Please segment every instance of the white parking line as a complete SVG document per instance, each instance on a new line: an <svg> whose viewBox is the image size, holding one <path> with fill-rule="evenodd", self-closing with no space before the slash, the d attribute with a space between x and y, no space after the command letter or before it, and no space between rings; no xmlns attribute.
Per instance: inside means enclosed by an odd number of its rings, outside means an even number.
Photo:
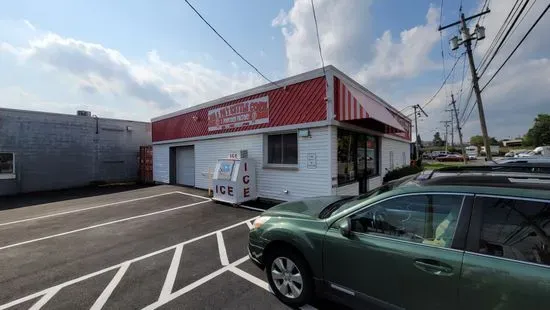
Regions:
<svg viewBox="0 0 550 310"><path fill-rule="evenodd" d="M228 270L230 271L237 275L262 288L270 292L272 292L270 288L268 283L236 267L233 267Z"/></svg>
<svg viewBox="0 0 550 310"><path fill-rule="evenodd" d="M176 277L178 270L182 254L183 248L183 243L176 246L172 261L166 276L159 298L160 299L165 297L172 293L174 282L175 284Z"/></svg>
<svg viewBox="0 0 550 310"><path fill-rule="evenodd" d="M198 196L199 195L190 194L178 191L170 192L143 197L127 200L109 203L85 208L67 211L51 214L30 218L23 219L4 223L0 223L0 226L5 226L19 223L41 219L53 217L63 215L74 213L106 207L121 204L133 202L162 196L174 194L181 194L189 196L196 197L208 200L210 200L209 198Z"/></svg>
<svg viewBox="0 0 550 310"><path fill-rule="evenodd" d="M96 300L90 309L91 310L101 310L116 287L126 272L130 264L131 263L122 263L118 271L110 282L101 294Z"/></svg>
<svg viewBox="0 0 550 310"><path fill-rule="evenodd" d="M223 266L225 266L229 265L229 262L227 253L223 237L222 232L217 232L216 234L218 246L220 261Z"/></svg>
<svg viewBox="0 0 550 310"><path fill-rule="evenodd" d="M180 245L185 246L185 245L214 235L219 231L224 231L243 225L248 221L254 220L256 217L239 222L234 224L185 241L141 256L103 269L80 277L57 285L35 293L23 297L0 306L0 310L4 310L24 302L46 295L56 289L59 290L65 287L85 280L112 270L115 270L121 267L125 264L130 264L165 252L174 249ZM223 267L221 270L226 271L229 266L236 266L248 259L248 257L244 257L228 266ZM190 287L193 283L182 289L193 289ZM201 278L197 281L203 280ZM172 296L174 293L169 296Z"/></svg>
<svg viewBox="0 0 550 310"><path fill-rule="evenodd" d="M253 207L248 206L244 205L238 205L238 207L239 207L252 210L257 211L263 212L267 210L264 209Z"/></svg>
<svg viewBox="0 0 550 310"><path fill-rule="evenodd" d="M55 287L51 289L34 304L33 305L29 310L40 310L56 293L62 288Z"/></svg>
<svg viewBox="0 0 550 310"><path fill-rule="evenodd" d="M268 283L263 280L256 277L242 270L235 266L231 266L228 271L230 271L237 275L262 288L273 294L273 292L270 287ZM308 304L303 306L299 309L306 310L317 310L316 308Z"/></svg>
<svg viewBox="0 0 550 310"><path fill-rule="evenodd" d="M246 222L246 224L250 230L251 228L252 230L253 226L252 222L248 222L250 221Z"/></svg>
<svg viewBox="0 0 550 310"><path fill-rule="evenodd" d="M0 246L0 250L2 250L27 244L45 240L67 235L83 231L105 226L136 219L150 216L164 213L186 208L205 203L211 201L209 200L205 201L189 204L173 208L152 212L144 214L107 222L90 226L61 233L56 234L38 238L25 241L1 247Z"/></svg>
<svg viewBox="0 0 550 310"><path fill-rule="evenodd" d="M227 271L231 268L240 264L248 260L248 255L238 260L213 272L206 276L194 282L175 292L164 298L160 299L156 302L142 309L143 310L152 310L156 309L173 300L198 287L203 284L211 280Z"/></svg>

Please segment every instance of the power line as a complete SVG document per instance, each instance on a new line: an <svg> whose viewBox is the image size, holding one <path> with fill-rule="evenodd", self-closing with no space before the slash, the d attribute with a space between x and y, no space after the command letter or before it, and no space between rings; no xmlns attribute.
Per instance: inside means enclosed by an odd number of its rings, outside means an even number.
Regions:
<svg viewBox="0 0 550 310"><path fill-rule="evenodd" d="M515 17L513 21L501 40L499 45L496 48L493 54L486 64L485 67L479 75L480 79L481 78L488 68L490 64L496 56L498 53L500 49L506 41L509 36L510 33L514 27L518 20L520 16L521 16L529 1L530 0L527 0L523 5L520 10L519 12Z"/></svg>
<svg viewBox="0 0 550 310"><path fill-rule="evenodd" d="M465 73L466 61L466 57L464 57L463 60L463 65L462 76L460 88L459 92L458 105L458 110L460 110L460 106L462 98L463 91L463 87L465 78Z"/></svg>
<svg viewBox="0 0 550 310"><path fill-rule="evenodd" d="M246 63L251 67L263 78L269 82L279 87L282 87L268 78L263 74L252 64L239 53L221 34L202 16L188 0L184 0L188 5L209 27L218 37L224 41L226 45L230 47L233 51L236 54Z"/></svg>
<svg viewBox="0 0 550 310"><path fill-rule="evenodd" d="M436 92L422 107L423 108L424 108L433 101L435 97L436 97L447 82L447 81L451 74L454 70L458 62L464 55L464 53L462 53L456 60L453 65L452 68L447 75L443 81L443 82L439 88Z"/></svg>
<svg viewBox="0 0 550 310"><path fill-rule="evenodd" d="M490 83L496 76L504 66L525 40L527 37L550 8L550 3L529 29L527 32L505 60L497 70L486 84L482 87L481 91L483 91Z"/></svg>
<svg viewBox="0 0 550 310"><path fill-rule="evenodd" d="M319 33L318 25L315 8L313 0L311 0L311 4L313 13L314 23L315 21L316 34L318 43L318 47L321 60L322 64L322 67L325 78L326 80L326 74L323 56L322 53L320 38Z"/></svg>
<svg viewBox="0 0 550 310"><path fill-rule="evenodd" d="M482 68L495 47L497 43L500 39L505 30L510 22L510 19L513 14L519 7L519 1L521 0L516 0L513 7L512 7L503 23L497 32L485 54L483 56L479 64L478 68Z"/></svg>

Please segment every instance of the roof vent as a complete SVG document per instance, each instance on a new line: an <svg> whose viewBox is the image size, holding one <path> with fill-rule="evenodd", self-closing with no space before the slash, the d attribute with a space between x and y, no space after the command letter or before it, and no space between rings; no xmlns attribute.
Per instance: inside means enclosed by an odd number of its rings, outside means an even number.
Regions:
<svg viewBox="0 0 550 310"><path fill-rule="evenodd" d="M79 110L78 110L76 114L78 116L82 116L91 117L91 111Z"/></svg>

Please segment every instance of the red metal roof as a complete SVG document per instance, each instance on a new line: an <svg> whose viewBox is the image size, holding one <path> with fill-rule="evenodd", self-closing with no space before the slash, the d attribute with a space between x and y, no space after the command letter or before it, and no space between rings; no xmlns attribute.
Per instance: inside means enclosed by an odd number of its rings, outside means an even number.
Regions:
<svg viewBox="0 0 550 310"><path fill-rule="evenodd" d="M169 118L159 120L152 123L152 136L153 142L218 134L223 133L242 131L296 124L313 122L325 120L327 116L326 109L326 103L324 99L326 95L326 84L323 76L322 77L286 86L286 90L281 88L230 101L217 105L201 109ZM269 123L246 126L212 131L208 131L208 111L264 96L269 96Z"/></svg>

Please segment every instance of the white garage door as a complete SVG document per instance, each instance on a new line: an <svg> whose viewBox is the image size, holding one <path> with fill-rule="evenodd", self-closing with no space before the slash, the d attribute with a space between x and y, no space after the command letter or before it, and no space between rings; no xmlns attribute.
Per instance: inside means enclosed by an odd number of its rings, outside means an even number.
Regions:
<svg viewBox="0 0 550 310"><path fill-rule="evenodd" d="M195 169L194 146L183 147L177 148L176 153L176 160L177 158L176 167L176 183L179 184L189 186L195 186Z"/></svg>

